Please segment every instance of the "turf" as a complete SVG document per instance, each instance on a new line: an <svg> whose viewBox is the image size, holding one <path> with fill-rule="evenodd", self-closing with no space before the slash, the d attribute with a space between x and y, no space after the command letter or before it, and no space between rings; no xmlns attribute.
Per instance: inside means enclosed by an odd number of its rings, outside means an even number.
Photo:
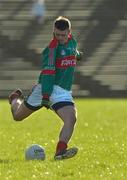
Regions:
<svg viewBox="0 0 127 180"><path fill-rule="evenodd" d="M61 161L54 161L53 157L58 136L62 123L56 115L49 110L43 109L40 110L25 120L20 122L15 122L12 117L10 110L10 107L6 100L0 100L0 180L71 180L111 180L127 180L127 107L127 100L121 99L75 99L78 112L78 119L73 136L68 146L77 146L79 149L79 153L74 158ZM46 161L26 161L24 158L24 151L27 146L34 143L42 145L45 149L46 153Z"/></svg>

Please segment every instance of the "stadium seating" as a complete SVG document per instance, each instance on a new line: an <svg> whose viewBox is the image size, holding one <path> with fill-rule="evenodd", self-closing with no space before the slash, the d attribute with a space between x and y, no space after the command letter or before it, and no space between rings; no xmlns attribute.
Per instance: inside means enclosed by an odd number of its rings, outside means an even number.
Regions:
<svg viewBox="0 0 127 180"><path fill-rule="evenodd" d="M101 0L61 0L46 0L46 11L44 24L40 25L37 24L31 10L32 4L30 0L1 0L0 3L0 73L0 97L7 97L12 90L18 87L23 89L27 94L29 89L32 88L32 84L35 84L40 68L40 53L52 37L52 23L55 18L60 15L68 17L72 23L73 32L79 43L79 49L84 52L83 60L79 62L76 70L73 88L74 96L95 97L127 97L127 59L126 61L127 53L127 34L126 36L127 21L126 12L127 8L127 4L126 0L117 1L119 0Z"/></svg>

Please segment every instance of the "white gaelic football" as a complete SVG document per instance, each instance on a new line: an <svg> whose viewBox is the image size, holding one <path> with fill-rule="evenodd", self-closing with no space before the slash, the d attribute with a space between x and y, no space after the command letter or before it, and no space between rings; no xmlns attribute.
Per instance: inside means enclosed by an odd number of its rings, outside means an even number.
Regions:
<svg viewBox="0 0 127 180"><path fill-rule="evenodd" d="M35 144L34 144L30 145L30 146L26 148L25 153L25 159L28 160L44 160L45 158L45 153L44 149L41 145Z"/></svg>

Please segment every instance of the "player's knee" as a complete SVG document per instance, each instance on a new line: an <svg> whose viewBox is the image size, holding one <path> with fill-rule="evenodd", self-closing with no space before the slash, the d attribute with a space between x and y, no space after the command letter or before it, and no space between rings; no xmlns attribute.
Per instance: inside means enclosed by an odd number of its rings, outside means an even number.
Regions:
<svg viewBox="0 0 127 180"><path fill-rule="evenodd" d="M75 115L73 118L73 122L74 126L77 120L77 117Z"/></svg>
<svg viewBox="0 0 127 180"><path fill-rule="evenodd" d="M76 116L74 115L70 116L70 117L67 122L70 126L74 126L77 120Z"/></svg>
<svg viewBox="0 0 127 180"><path fill-rule="evenodd" d="M74 124L76 123L77 119L77 113L75 112L71 114L71 118Z"/></svg>
<svg viewBox="0 0 127 180"><path fill-rule="evenodd" d="M23 118L17 115L13 115L13 119L16 121L22 121L23 119Z"/></svg>

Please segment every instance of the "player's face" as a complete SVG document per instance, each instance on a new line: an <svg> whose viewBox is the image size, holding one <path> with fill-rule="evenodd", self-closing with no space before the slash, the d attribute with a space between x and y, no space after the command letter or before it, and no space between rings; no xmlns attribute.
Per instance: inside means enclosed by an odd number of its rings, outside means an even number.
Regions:
<svg viewBox="0 0 127 180"><path fill-rule="evenodd" d="M67 29L62 31L56 28L54 28L54 35L59 42L61 44L65 44L68 40L68 35L70 31Z"/></svg>

